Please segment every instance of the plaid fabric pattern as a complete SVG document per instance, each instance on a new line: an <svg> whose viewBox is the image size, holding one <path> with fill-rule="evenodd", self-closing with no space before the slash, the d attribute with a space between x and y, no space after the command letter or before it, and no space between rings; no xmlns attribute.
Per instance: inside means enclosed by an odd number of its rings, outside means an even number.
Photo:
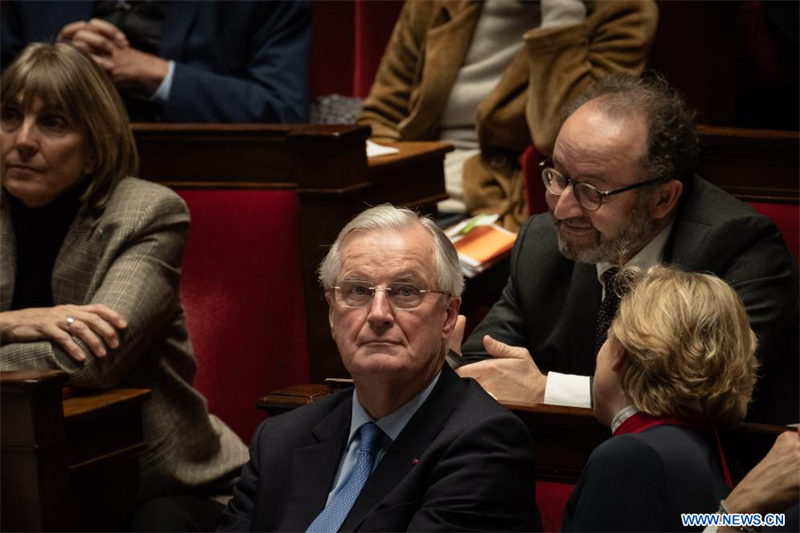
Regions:
<svg viewBox="0 0 800 533"><path fill-rule="evenodd" d="M189 216L185 203L166 187L128 177L119 183L104 210L98 214L83 205L68 232L53 269L52 286L55 305L101 303L119 312L129 325L120 333L120 346L103 359L97 359L86 349L86 364L77 364L56 344L46 341L6 344L0 348L0 370L17 370L39 368L58 368L70 373L70 386L81 388L139 387L152 389L152 398L144 404L143 417L145 437L148 447L140 459L140 500L177 494L195 494L223 498L230 495L241 467L247 459L247 450L239 438L221 421L208 413L206 400L192 386L196 363L186 328L179 292L179 284L185 239L189 229ZM4 191L0 207L0 311L10 310L15 276L15 244L8 200Z"/></svg>

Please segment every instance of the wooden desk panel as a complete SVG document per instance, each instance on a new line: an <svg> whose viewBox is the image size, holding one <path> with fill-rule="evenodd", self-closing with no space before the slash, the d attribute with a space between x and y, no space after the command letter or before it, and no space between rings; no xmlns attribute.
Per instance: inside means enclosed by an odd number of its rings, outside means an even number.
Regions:
<svg viewBox="0 0 800 533"><path fill-rule="evenodd" d="M67 491L67 474L64 450L64 423L61 408L61 387L67 383L67 376L61 371L25 371L13 373L0 372L0 463L0 528L4 531L68 531L70 524L65 495Z"/></svg>
<svg viewBox="0 0 800 533"><path fill-rule="evenodd" d="M800 132L716 127L701 125L697 127L700 140L700 156L698 174L745 202L773 202L797 204L800 200Z"/></svg>
<svg viewBox="0 0 800 533"><path fill-rule="evenodd" d="M591 453L596 447L611 436L610 430L595 419L590 409L548 405L527 406L503 403L503 405L519 417L527 426L533 438L535 448L537 468L537 480L575 483L580 476ZM746 473L765 456L780 433L787 431L786 427L751 423L742 423L735 427L719 431L728 457L737 459ZM305 384L275 391L261 398L256 405L271 416L277 416L295 408L304 406L339 389L326 385L315 385Z"/></svg>
<svg viewBox="0 0 800 533"><path fill-rule="evenodd" d="M362 126L330 125L150 124L132 125L140 152L142 177L175 188L291 189L296 191L300 202L300 224L306 312L307 336L312 381L321 383L327 377L347 377L329 330L326 303L317 282L316 269L343 226L367 207L388 202L417 209L427 213L434 211L436 202L446 199L443 165L445 153L453 149L449 144L437 142L396 143L401 153L367 159L365 144L371 128Z"/></svg>
<svg viewBox="0 0 800 533"><path fill-rule="evenodd" d="M2 500L0 512L1 529L16 531L101 531L118 530L123 520L134 508L139 486L138 456L146 447L142 429L141 406L151 395L147 389L118 389L106 391L80 392L62 401L61 387L67 382L67 374L52 369L19 372L0 372L0 424L2 428Z"/></svg>

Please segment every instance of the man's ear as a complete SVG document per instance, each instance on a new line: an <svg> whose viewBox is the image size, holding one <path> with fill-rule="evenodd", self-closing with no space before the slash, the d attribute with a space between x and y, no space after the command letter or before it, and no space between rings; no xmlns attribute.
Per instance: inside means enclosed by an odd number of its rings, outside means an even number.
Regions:
<svg viewBox="0 0 800 533"><path fill-rule="evenodd" d="M683 191L683 183L676 179L673 179L657 186L657 189L653 195L652 200L652 213L655 218L660 220L670 215L675 209Z"/></svg>
<svg viewBox="0 0 800 533"><path fill-rule="evenodd" d="M446 318L443 327L443 337L448 338L456 324L458 318L461 301L461 297L450 297L445 308Z"/></svg>

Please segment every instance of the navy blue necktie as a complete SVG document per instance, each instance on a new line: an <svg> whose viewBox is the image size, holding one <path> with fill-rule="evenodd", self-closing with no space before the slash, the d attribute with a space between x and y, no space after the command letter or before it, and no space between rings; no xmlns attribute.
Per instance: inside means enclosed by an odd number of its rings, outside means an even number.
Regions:
<svg viewBox="0 0 800 533"><path fill-rule="evenodd" d="M595 345L595 355L597 355L607 337L607 332L612 322L616 315L620 301L619 289L616 278L619 268L613 267L607 270L601 275L605 289L605 297L602 302L599 310L596 324Z"/></svg>
<svg viewBox="0 0 800 533"><path fill-rule="evenodd" d="M361 426L360 435L361 439L356 464L348 481L311 524L307 529L307 533L332 533L338 531L350 512L366 482L372 470L382 431L375 423L371 422Z"/></svg>

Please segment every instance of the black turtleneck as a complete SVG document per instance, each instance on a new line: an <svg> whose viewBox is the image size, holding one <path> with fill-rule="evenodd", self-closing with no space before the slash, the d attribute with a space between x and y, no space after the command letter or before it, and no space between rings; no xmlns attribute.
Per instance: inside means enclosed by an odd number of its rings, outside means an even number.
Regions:
<svg viewBox="0 0 800 533"><path fill-rule="evenodd" d="M51 284L53 267L59 251L81 205L79 198L86 186L82 184L65 192L53 202L40 208L26 208L18 199L11 197L10 203L16 246L16 270L14 291L11 309L16 310L34 307L53 307L52 288Z"/></svg>

